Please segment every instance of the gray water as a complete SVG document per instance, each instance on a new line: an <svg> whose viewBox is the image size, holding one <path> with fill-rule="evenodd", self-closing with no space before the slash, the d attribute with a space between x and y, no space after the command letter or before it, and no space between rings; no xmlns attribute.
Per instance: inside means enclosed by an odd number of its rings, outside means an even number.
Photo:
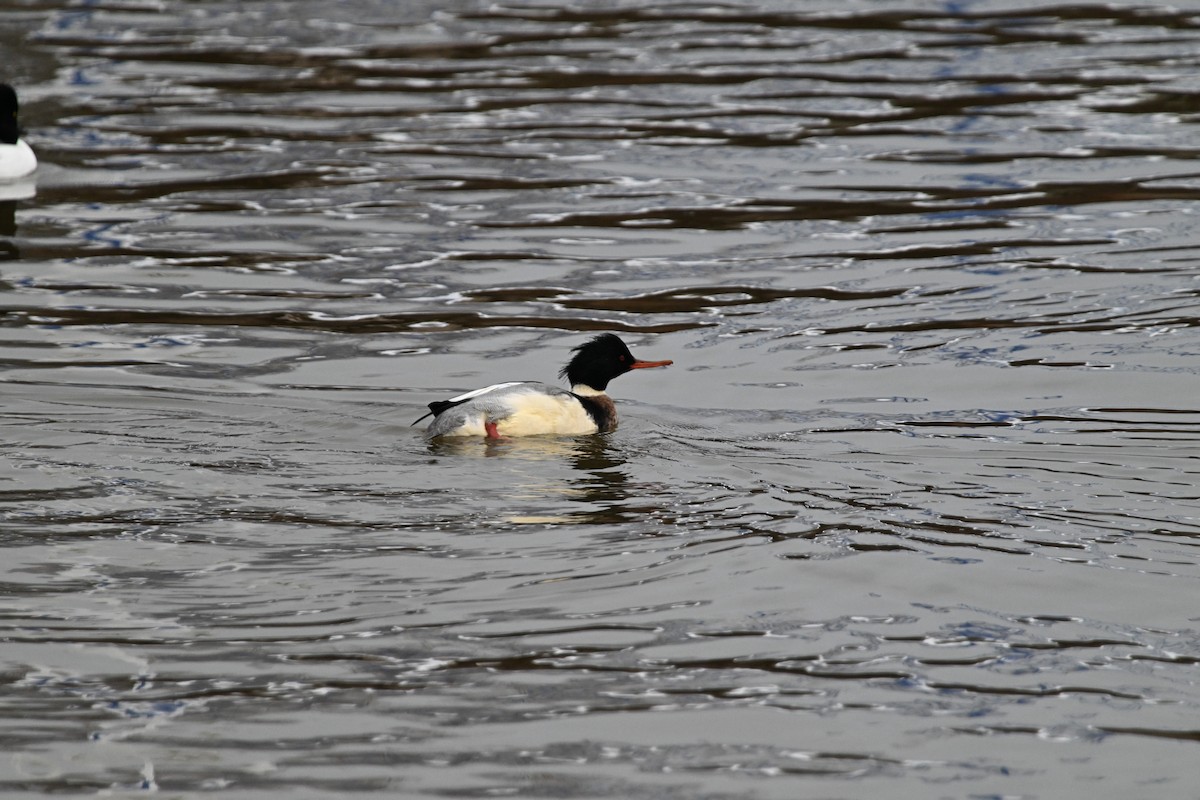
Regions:
<svg viewBox="0 0 1200 800"><path fill-rule="evenodd" d="M35 186L8 187L0 206L2 661L0 788L4 796L740 798L1174 798L1198 796L1200 459L1200 242L1197 238L1200 6L958 2L392 2L49 2L0 9L0 49L40 166ZM553 380L570 349L600 330L620 333L639 356L676 362L613 382L622 426L606 436L428 443L411 423L432 400L505 379Z"/></svg>

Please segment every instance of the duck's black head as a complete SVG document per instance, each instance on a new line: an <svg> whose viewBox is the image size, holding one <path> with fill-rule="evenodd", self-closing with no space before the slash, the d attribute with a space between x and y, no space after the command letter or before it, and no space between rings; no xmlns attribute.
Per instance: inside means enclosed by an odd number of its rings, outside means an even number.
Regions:
<svg viewBox="0 0 1200 800"><path fill-rule="evenodd" d="M15 91L9 84L0 84L0 143L13 144L17 142L20 135L18 120L18 99Z"/></svg>
<svg viewBox="0 0 1200 800"><path fill-rule="evenodd" d="M669 366L673 361L641 361L635 358L622 340L614 334L606 332L573 349L575 354L570 361L560 372L560 377L566 378L571 387L582 385L598 391L604 391L609 381L633 369Z"/></svg>

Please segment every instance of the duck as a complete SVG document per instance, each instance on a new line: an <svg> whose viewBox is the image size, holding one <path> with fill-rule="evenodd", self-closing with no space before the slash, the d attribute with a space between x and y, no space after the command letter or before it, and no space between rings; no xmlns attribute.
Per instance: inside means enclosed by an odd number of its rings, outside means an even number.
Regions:
<svg viewBox="0 0 1200 800"><path fill-rule="evenodd" d="M18 118L18 104L17 93L10 84L0 84L0 181L15 180L31 174L37 167L37 159L32 149L22 138Z"/></svg>
<svg viewBox="0 0 1200 800"><path fill-rule="evenodd" d="M605 390L611 380L632 370L667 367L674 363L670 360L648 361L636 359L625 343L615 334L605 332L572 349L574 354L558 374L571 386L569 390L535 381L513 381L496 384L428 404L430 411L411 424L415 425L430 416L434 418L426 430L426 438L480 436L492 440L508 437L536 435L580 435L610 432L617 427L616 406Z"/></svg>

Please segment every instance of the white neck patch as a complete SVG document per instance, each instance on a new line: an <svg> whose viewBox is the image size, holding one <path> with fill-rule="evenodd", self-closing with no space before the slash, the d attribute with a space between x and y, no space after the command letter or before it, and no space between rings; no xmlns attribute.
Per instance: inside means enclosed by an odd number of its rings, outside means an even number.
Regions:
<svg viewBox="0 0 1200 800"><path fill-rule="evenodd" d="M606 394L604 391L595 389L589 386L582 384L576 384L571 387L572 393L582 396L602 396Z"/></svg>

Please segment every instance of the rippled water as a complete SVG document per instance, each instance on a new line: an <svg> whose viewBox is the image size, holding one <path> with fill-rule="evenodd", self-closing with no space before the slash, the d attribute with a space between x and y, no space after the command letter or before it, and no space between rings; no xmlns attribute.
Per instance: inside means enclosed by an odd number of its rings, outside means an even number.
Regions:
<svg viewBox="0 0 1200 800"><path fill-rule="evenodd" d="M40 166L36 186L10 187L0 202L2 665L0 786L6 795L276 796L726 798L1182 797L1195 790L1198 635L1200 247L1197 237L1200 10L1161 5L964 2L557 3L545 2L9 2L0 12L0 44ZM596 331L618 331L642 358L673 358L676 366L616 380L622 427L606 437L429 443L410 424L431 400L501 379L552 379L571 348Z"/></svg>

